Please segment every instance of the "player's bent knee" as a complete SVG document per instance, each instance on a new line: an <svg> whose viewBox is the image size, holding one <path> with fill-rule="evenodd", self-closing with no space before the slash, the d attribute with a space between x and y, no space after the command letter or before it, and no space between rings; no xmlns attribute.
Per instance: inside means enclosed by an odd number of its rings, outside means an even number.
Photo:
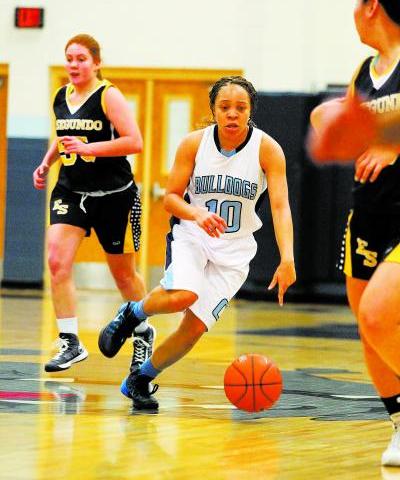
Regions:
<svg viewBox="0 0 400 480"><path fill-rule="evenodd" d="M199 297L193 292L189 291L178 291L180 292L175 292L171 295L170 300L170 305L173 311L177 312L179 311L183 311L190 307Z"/></svg>

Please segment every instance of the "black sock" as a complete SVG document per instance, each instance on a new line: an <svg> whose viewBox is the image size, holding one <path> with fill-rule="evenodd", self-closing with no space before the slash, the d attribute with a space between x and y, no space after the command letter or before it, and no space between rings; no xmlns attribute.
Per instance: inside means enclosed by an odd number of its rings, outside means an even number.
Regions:
<svg viewBox="0 0 400 480"><path fill-rule="evenodd" d="M386 398L381 397L381 399L385 406L390 416L397 413L400 413L400 394L390 397L384 397Z"/></svg>

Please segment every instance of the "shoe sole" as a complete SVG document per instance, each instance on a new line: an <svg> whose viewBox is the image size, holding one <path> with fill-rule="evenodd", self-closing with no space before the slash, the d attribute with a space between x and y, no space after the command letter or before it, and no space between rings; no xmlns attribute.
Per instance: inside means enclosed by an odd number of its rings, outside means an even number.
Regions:
<svg viewBox="0 0 400 480"><path fill-rule="evenodd" d="M104 333L108 326L107 324L100 332L98 340L98 347L102 354L108 358L113 358L120 350L125 342L129 337L125 337L122 342L115 351L111 351L106 350L102 344L103 342L103 337Z"/></svg>
<svg viewBox="0 0 400 480"><path fill-rule="evenodd" d="M76 357L69 362L60 365L54 366L45 366L44 369L47 372L54 372L66 370L72 366L72 364L80 362L84 360L88 357L88 353L85 349L81 354Z"/></svg>
<svg viewBox="0 0 400 480"><path fill-rule="evenodd" d="M120 388L121 393L126 397L132 400L132 398L127 387L126 380L127 382L127 376L122 382ZM154 405L150 407L146 407L138 406L137 405L133 399L133 408L137 410L157 411L158 411L159 407L159 405Z"/></svg>
<svg viewBox="0 0 400 480"><path fill-rule="evenodd" d="M154 412L158 412L159 408L159 406L158 405L150 407L146 407L138 406L133 402L133 409L139 411L137 410L144 411L151 413Z"/></svg>
<svg viewBox="0 0 400 480"><path fill-rule="evenodd" d="M381 463L382 466L393 467L399 467L400 465L400 458L397 453L396 455L390 455L392 456L386 455L388 456L382 456Z"/></svg>

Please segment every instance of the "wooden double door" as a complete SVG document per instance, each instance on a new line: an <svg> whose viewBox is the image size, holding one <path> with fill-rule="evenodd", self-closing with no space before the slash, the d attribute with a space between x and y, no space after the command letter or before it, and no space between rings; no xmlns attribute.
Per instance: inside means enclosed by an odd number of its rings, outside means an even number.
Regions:
<svg viewBox="0 0 400 480"><path fill-rule="evenodd" d="M1 266L4 254L5 222L6 190L7 168L7 134L6 130L7 120L7 109L8 87L8 65L4 64L0 64L0 262Z"/></svg>
<svg viewBox="0 0 400 480"><path fill-rule="evenodd" d="M208 98L208 93L212 84L222 76L242 74L237 70L200 70L158 69L104 68L102 72L103 76L114 83L123 93L127 99L140 128L144 139L144 151L132 158L132 167L136 182L140 187L143 211L142 220L142 238L139 262L140 271L151 285L158 279L164 264L165 254L165 236L169 229L169 218L163 207L163 196L167 178L174 159L176 148L185 134L204 125L211 119ZM78 253L77 262L104 262L104 256L96 239L93 235L89 239L85 239ZM63 67L51 67L52 91L68 81Z"/></svg>

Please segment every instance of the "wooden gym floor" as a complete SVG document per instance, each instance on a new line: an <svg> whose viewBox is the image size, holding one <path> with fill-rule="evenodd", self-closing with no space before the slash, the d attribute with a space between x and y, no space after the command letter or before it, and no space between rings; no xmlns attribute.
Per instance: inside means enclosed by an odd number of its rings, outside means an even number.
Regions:
<svg viewBox="0 0 400 480"><path fill-rule="evenodd" d="M206 335L189 355L158 377L160 413L148 414L131 411L130 401L120 394L119 385L129 366L132 346L129 341L115 359L106 359L98 352L97 341L98 331L114 314L121 301L115 292L79 291L80 335L90 354L87 360L62 373L46 374L41 367L51 354L51 343L57 337L50 300L47 294L3 290L0 301L0 480L80 479L89 480L119 480L132 479L151 480L350 479L400 479L400 468L380 468L380 456L391 436L391 427L366 373L354 321L346 306L287 304L283 309L273 304L238 301L226 310L218 325ZM239 354L252 352L270 356L281 368L284 379L284 391L278 404L270 410L259 414L248 414L234 409L225 398L222 385L225 368ZM154 317L158 341L170 332L179 320L179 315Z"/></svg>

